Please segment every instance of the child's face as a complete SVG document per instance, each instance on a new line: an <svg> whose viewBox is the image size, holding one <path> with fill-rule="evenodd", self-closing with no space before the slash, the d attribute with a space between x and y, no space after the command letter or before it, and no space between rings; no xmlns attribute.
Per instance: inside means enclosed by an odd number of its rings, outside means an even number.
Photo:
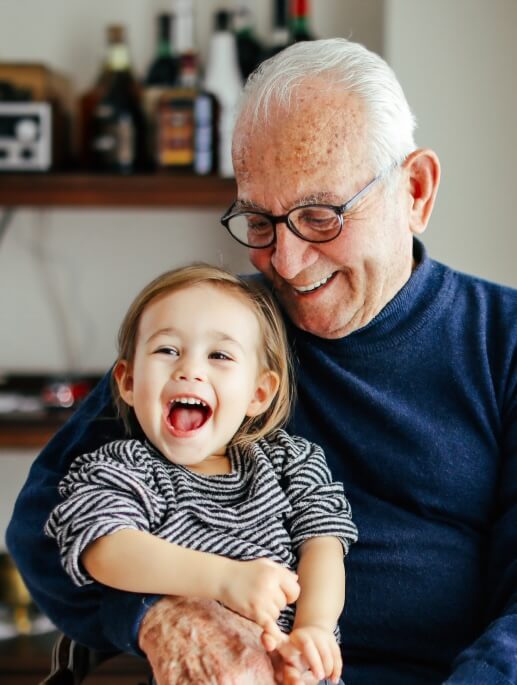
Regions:
<svg viewBox="0 0 517 685"><path fill-rule="evenodd" d="M276 373L262 370L259 365L259 346L263 342L256 315L238 296L213 285L201 284L161 296L148 304L141 317L134 361L131 367L121 361L115 372L122 398L133 407L137 418L148 439L172 462L185 465L194 465L208 458L224 454L227 446L246 416L256 416L267 409L279 385Z"/></svg>

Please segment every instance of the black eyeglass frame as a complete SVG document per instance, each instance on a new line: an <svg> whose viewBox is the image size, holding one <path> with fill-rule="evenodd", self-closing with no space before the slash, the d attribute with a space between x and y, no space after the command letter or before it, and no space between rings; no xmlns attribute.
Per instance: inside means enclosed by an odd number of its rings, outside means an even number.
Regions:
<svg viewBox="0 0 517 685"><path fill-rule="evenodd" d="M397 161L387 167L371 180L351 198L342 205L335 205L320 203L311 203L294 207L283 215L272 215L264 212L251 210L241 210L231 213L237 202L236 200L221 218L220 222L237 242L251 249L264 249L270 247L276 243L276 228L277 224L284 223L292 233L302 240L307 242L319 244L327 243L333 241L341 234L344 224L344 216L345 212L352 208L359 200L363 198L376 183L382 180L395 168L400 165ZM333 210L338 218L339 222L339 227L336 234L332 237L319 240L310 239L304 236L291 222L289 217L293 212L307 207L322 208ZM229 224L232 219L238 216L242 216L247 214L251 214L260 216L269 221L273 229L273 235L271 241L263 245L257 246L251 245L236 237L229 228Z"/></svg>

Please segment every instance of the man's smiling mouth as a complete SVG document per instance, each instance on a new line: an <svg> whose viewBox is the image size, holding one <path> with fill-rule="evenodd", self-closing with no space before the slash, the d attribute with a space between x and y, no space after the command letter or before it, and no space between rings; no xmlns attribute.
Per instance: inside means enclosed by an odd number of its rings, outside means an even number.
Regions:
<svg viewBox="0 0 517 685"><path fill-rule="evenodd" d="M291 285L295 292L302 295L316 291L324 286L334 277L337 272L333 272L328 276L305 286L299 286Z"/></svg>

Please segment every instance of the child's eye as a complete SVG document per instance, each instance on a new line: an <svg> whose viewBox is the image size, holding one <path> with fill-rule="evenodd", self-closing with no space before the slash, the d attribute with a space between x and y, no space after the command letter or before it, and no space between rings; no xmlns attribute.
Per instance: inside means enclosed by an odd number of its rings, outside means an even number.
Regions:
<svg viewBox="0 0 517 685"><path fill-rule="evenodd" d="M211 359L232 361L232 357L226 353L221 351L218 351L210 353L209 358Z"/></svg>
<svg viewBox="0 0 517 685"><path fill-rule="evenodd" d="M162 346L157 349L156 349L154 353L157 354L161 354L174 356L178 356L179 354L177 348L170 346Z"/></svg>

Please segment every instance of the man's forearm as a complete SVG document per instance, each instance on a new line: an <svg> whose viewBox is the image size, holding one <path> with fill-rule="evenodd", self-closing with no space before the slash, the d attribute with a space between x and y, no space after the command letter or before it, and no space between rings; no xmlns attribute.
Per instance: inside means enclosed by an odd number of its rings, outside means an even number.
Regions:
<svg viewBox="0 0 517 685"><path fill-rule="evenodd" d="M219 685L275 685L272 662L260 643L260 628L254 623L227 609L218 602L180 597L165 597L149 609L141 624L139 634L139 645L148 658L157 685L187 685L193 683L209 683Z"/></svg>

